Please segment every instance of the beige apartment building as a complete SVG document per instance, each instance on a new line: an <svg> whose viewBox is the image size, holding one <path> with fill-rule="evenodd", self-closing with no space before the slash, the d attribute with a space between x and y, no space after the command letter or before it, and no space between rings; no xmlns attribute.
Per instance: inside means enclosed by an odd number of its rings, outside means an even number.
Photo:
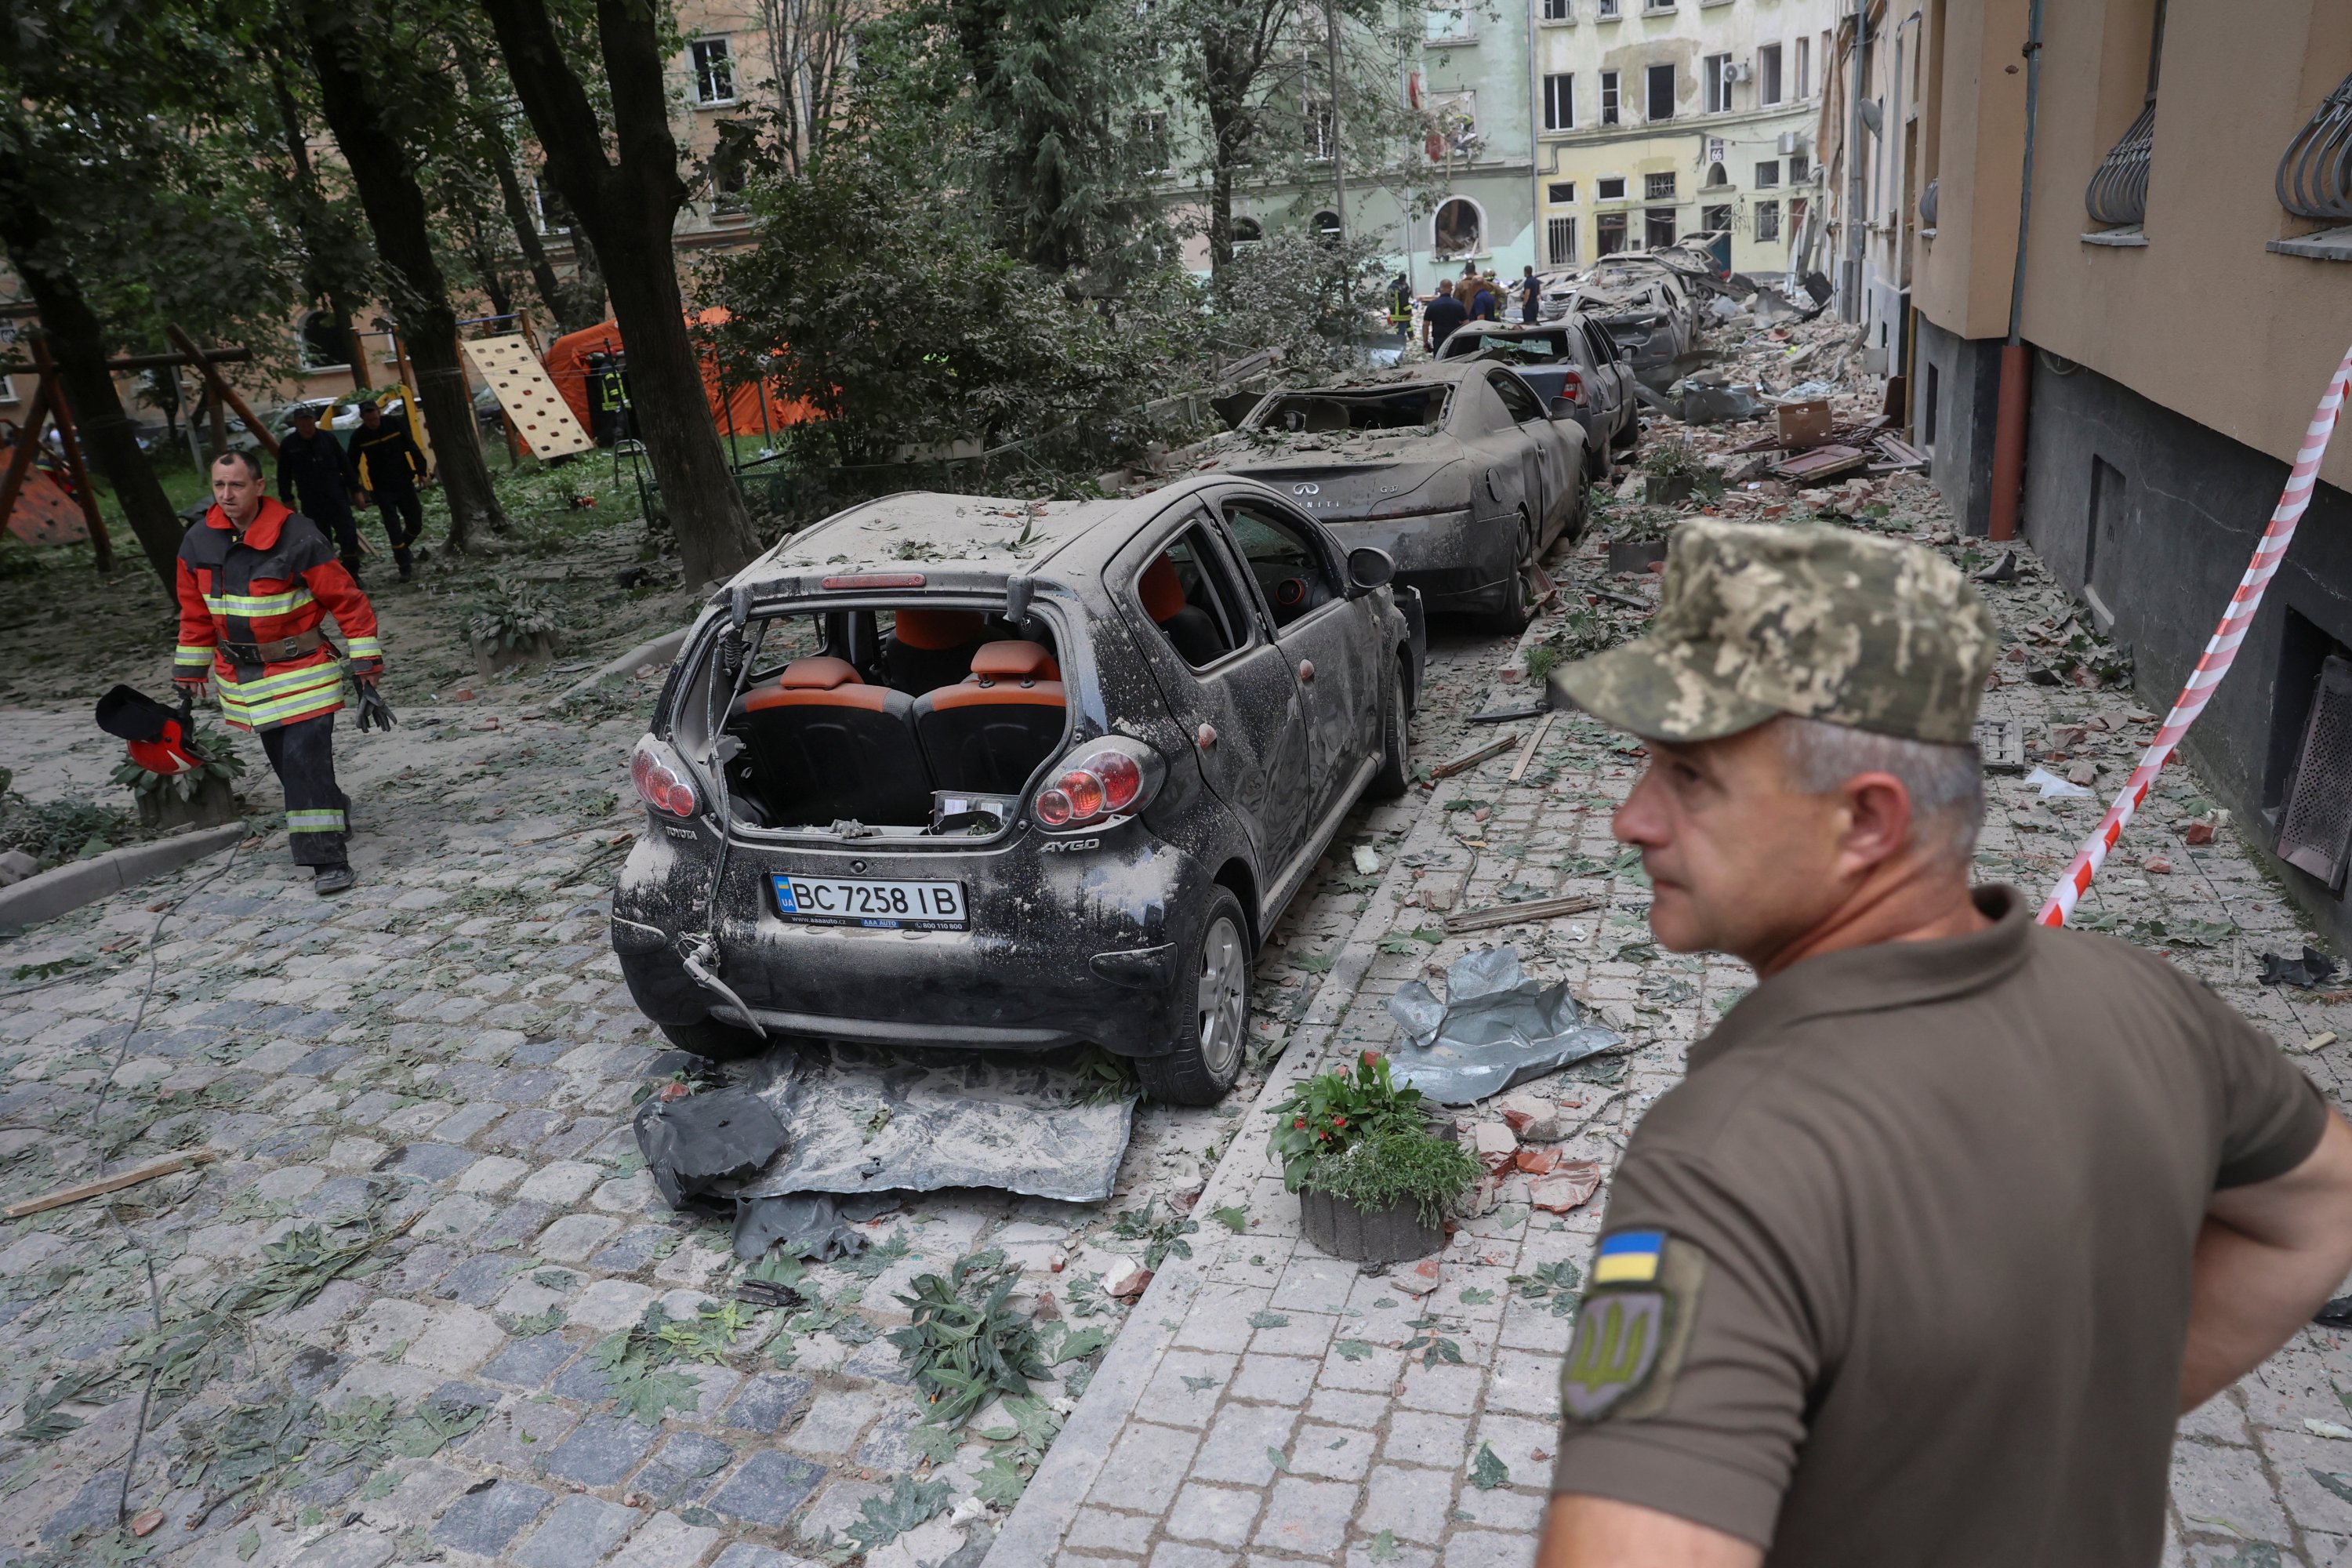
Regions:
<svg viewBox="0 0 2352 1568"><path fill-rule="evenodd" d="M1832 0L1530 0L1536 8L1536 100L1538 116L1539 267L1576 268L1619 250L1660 247L1697 230L1729 230L1734 268L1754 272L1783 272L1817 198L1815 131L1833 26Z"/></svg>
<svg viewBox="0 0 2352 1568"><path fill-rule="evenodd" d="M2017 510L2021 531L2109 635L2132 651L2141 701L2160 711L2181 688L2245 569L2329 376L2352 342L2352 195L2343 174L2352 145L2352 8L2336 0L2085 0L2045 5L2029 135L2029 0L1893 0L1865 12L1859 51L1864 110L1859 187L1829 122L1854 123L1853 101L1822 106L1843 289L1893 370L1908 373L1913 439L1932 454L1932 476L1977 532L2002 508L1992 463L2030 141L2032 176L2011 400L2021 407L2026 438ZM2332 444L2307 514L2246 640L2186 748L2300 900L2340 940L2352 940L2345 891L2352 834L2352 430ZM1851 16L1841 33L1841 67L1854 64Z"/></svg>

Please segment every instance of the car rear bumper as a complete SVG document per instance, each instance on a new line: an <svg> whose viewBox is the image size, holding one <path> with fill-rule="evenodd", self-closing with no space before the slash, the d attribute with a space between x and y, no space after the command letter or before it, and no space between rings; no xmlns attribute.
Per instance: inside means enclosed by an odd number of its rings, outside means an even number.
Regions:
<svg viewBox="0 0 2352 1568"><path fill-rule="evenodd" d="M1039 855L1036 842L986 853L866 854L866 875L881 878L946 877L963 881L973 929L946 932L803 924L782 919L770 888L773 869L819 875L849 854L735 845L719 903L719 976L767 1028L787 1034L883 1044L1023 1051L1091 1043L1127 1056L1163 1055L1175 1043L1178 933L1190 931L1184 912L1206 907L1205 881L1192 862L1132 821L1107 830L1092 850ZM611 931L621 971L641 1012L659 1025L732 1018L732 1009L689 973L674 938L682 929L698 930L709 859L642 840L615 891ZM664 873L662 860L681 862L680 870Z"/></svg>
<svg viewBox="0 0 2352 1568"><path fill-rule="evenodd" d="M1418 590L1428 610L1445 613L1496 611L1507 604L1518 542L1509 521L1480 521L1469 510L1446 510L1364 521L1325 520L1347 550L1369 544L1385 550L1397 563L1397 580Z"/></svg>

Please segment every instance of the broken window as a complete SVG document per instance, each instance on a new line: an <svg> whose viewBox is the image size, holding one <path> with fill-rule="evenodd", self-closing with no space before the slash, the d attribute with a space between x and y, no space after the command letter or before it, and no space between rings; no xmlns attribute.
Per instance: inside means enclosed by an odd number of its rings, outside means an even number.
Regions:
<svg viewBox="0 0 2352 1568"><path fill-rule="evenodd" d="M1788 222L1791 237L1799 236L1804 226L1809 205L1807 198L1794 197L1789 201Z"/></svg>
<svg viewBox="0 0 2352 1568"><path fill-rule="evenodd" d="M1173 161L1167 113L1160 111L1147 111L1137 116L1134 124L1135 142L1139 150L1144 173L1148 174L1164 174L1172 168Z"/></svg>
<svg viewBox="0 0 2352 1568"><path fill-rule="evenodd" d="M1753 185L1759 189L1776 187L1780 182L1780 163L1776 159L1755 163Z"/></svg>
<svg viewBox="0 0 2352 1568"><path fill-rule="evenodd" d="M1801 154L1794 154L1789 160L1789 179L1790 184L1801 184L1811 178L1811 166L1808 156Z"/></svg>
<svg viewBox="0 0 2352 1568"><path fill-rule="evenodd" d="M1622 252L1627 248L1627 222L1625 214L1618 212L1597 215L1596 220L1596 259Z"/></svg>
<svg viewBox="0 0 2352 1568"><path fill-rule="evenodd" d="M2332 893L2342 889L2352 836L2352 662L2332 655L2323 662L2281 816L2275 850L2281 858L2321 880Z"/></svg>
<svg viewBox="0 0 2352 1568"><path fill-rule="evenodd" d="M1483 221L1476 206L1465 198L1454 197L1444 202L1434 215L1433 230L1434 249L1439 258L1449 259L1478 254L1483 250Z"/></svg>
<svg viewBox="0 0 2352 1568"><path fill-rule="evenodd" d="M1613 20L1619 18L1621 0L1596 0L1596 18L1603 20Z"/></svg>
<svg viewBox="0 0 2352 1568"><path fill-rule="evenodd" d="M1801 101L1811 95L1810 72L1811 68L1810 40L1801 36L1794 43L1794 95Z"/></svg>
<svg viewBox="0 0 2352 1568"><path fill-rule="evenodd" d="M1700 226L1702 232L1726 232L1732 226L1733 208L1728 205L1708 205L1702 210Z"/></svg>
<svg viewBox="0 0 2352 1568"><path fill-rule="evenodd" d="M1572 264L1577 260L1577 221L1574 216L1549 218L1547 222L1548 265L1558 266Z"/></svg>
<svg viewBox="0 0 2352 1568"><path fill-rule="evenodd" d="M1547 200L1553 204L1566 204L1574 202L1576 198L1576 188L1573 182L1554 182L1547 184Z"/></svg>
<svg viewBox="0 0 2352 1568"><path fill-rule="evenodd" d="M689 47L698 102L706 105L732 103L736 97L730 44L726 37L695 39Z"/></svg>
<svg viewBox="0 0 2352 1568"><path fill-rule="evenodd" d="M1671 200L1676 195L1676 174L1669 172L1661 174L1649 174L1644 176L1644 196L1648 201Z"/></svg>
<svg viewBox="0 0 2352 1568"><path fill-rule="evenodd" d="M1442 425L1450 392L1448 386L1414 384L1359 392L1327 390L1296 392L1280 395L1249 419L1247 427L1293 433L1409 429Z"/></svg>
<svg viewBox="0 0 2352 1568"><path fill-rule="evenodd" d="M1571 19L1571 15L1570 0L1543 0L1541 16L1545 22L1564 22Z"/></svg>
<svg viewBox="0 0 2352 1568"><path fill-rule="evenodd" d="M1567 73L1547 75L1543 78L1545 129L1549 131L1565 131L1574 127L1573 75Z"/></svg>
<svg viewBox="0 0 2352 1568"><path fill-rule="evenodd" d="M1473 20L1467 5L1457 2L1431 5L1425 13L1425 41L1433 44L1449 44L1471 41L1475 36Z"/></svg>
<svg viewBox="0 0 2352 1568"><path fill-rule="evenodd" d="M1646 248L1654 250L1671 247L1677 239L1675 208L1666 207L1645 209L1644 243Z"/></svg>
<svg viewBox="0 0 2352 1568"><path fill-rule="evenodd" d="M1674 115L1675 93L1675 68L1671 63L1649 66L1645 71L1646 89L1646 118L1653 122L1671 120Z"/></svg>
<svg viewBox="0 0 2352 1568"><path fill-rule="evenodd" d="M1780 237L1780 209L1778 201L1764 201L1758 204L1755 215L1755 239L1759 242L1777 241Z"/></svg>
<svg viewBox="0 0 2352 1568"><path fill-rule="evenodd" d="M1604 125L1620 124L1620 72L1613 70L1602 70L1600 74L1600 105L1601 123Z"/></svg>
<svg viewBox="0 0 2352 1568"><path fill-rule="evenodd" d="M1137 588L1137 602L1148 607L1150 617L1179 654L1194 668L1203 668L1255 639L1238 586L1229 579L1230 563L1213 542L1208 523L1189 526L1144 572ZM1153 574L1171 568L1183 599L1181 606L1171 610L1149 586Z"/></svg>
<svg viewBox="0 0 2352 1568"><path fill-rule="evenodd" d="M1335 122L1329 98L1310 94L1306 99L1304 115L1304 130L1307 155L1310 160L1328 161L1333 156L1335 144Z"/></svg>

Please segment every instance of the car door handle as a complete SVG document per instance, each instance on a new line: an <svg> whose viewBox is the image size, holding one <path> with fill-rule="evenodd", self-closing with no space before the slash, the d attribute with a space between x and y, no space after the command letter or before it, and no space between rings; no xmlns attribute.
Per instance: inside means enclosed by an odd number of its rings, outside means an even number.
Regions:
<svg viewBox="0 0 2352 1568"><path fill-rule="evenodd" d="M1298 667L1298 679L1303 682L1311 682L1315 678L1315 668L1311 660L1302 659Z"/></svg>
<svg viewBox="0 0 2352 1568"><path fill-rule="evenodd" d="M1211 724L1203 722L1198 728L1196 738L1199 748L1204 751L1213 748L1217 742L1217 732Z"/></svg>

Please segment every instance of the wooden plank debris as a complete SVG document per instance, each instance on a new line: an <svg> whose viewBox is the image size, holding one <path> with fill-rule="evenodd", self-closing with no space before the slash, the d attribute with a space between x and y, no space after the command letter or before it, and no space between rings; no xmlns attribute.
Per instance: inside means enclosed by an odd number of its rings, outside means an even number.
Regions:
<svg viewBox="0 0 2352 1568"><path fill-rule="evenodd" d="M58 1190L9 1205L1 1214L11 1220L66 1205L140 1184L219 1158L216 1152L206 1148L168 1156L113 1175Z"/></svg>
<svg viewBox="0 0 2352 1568"><path fill-rule="evenodd" d="M1432 770L1432 779L1442 779L1465 771L1507 750L1519 742L1520 737L1515 733L1501 736L1452 760L1436 765Z"/></svg>
<svg viewBox="0 0 2352 1568"><path fill-rule="evenodd" d="M1557 714L1548 712L1530 733L1507 776L1507 782L1514 784L1521 782L1537 750L1552 726Z"/></svg>
<svg viewBox="0 0 2352 1568"><path fill-rule="evenodd" d="M1521 901L1465 910L1446 916L1443 925L1446 934L1451 935L1513 924L1541 922L1603 908L1607 900L1595 894Z"/></svg>

